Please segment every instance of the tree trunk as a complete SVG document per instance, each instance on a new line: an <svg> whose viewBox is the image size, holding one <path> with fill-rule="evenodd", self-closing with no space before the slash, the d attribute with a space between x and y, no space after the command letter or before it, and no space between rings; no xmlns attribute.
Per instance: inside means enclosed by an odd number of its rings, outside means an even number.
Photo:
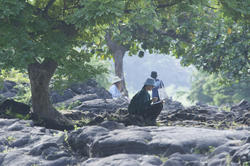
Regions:
<svg viewBox="0 0 250 166"><path fill-rule="evenodd" d="M49 83L57 67L57 63L53 60L48 58L46 58L41 64L37 62L33 63L28 66L28 72L31 85L32 102L33 116L38 122L42 121L43 125L44 125L49 128L60 129L70 129L73 127L71 123L68 119L61 114L54 108L53 107L51 101L50 103L49 90Z"/></svg>
<svg viewBox="0 0 250 166"><path fill-rule="evenodd" d="M126 88L125 77L124 78L123 63L123 59L127 50L124 46L118 44L111 40L110 34L108 32L105 37L107 42L107 44L113 55L113 56L115 63L115 75L121 78L122 80L122 86L121 90L125 96L128 96L128 92Z"/></svg>

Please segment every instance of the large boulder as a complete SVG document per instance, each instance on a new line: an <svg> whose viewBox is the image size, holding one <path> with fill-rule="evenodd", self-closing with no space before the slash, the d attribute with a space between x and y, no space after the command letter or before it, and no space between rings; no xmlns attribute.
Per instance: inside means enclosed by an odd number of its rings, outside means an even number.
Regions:
<svg viewBox="0 0 250 166"><path fill-rule="evenodd" d="M17 118L19 115L19 117L23 117L23 118L30 114L30 106L27 105L23 103L17 102L12 99L8 99L6 100L1 103L0 104L0 117L3 118Z"/></svg>
<svg viewBox="0 0 250 166"><path fill-rule="evenodd" d="M96 99L83 102L79 106L75 107L75 109L85 111L95 112L98 113L109 112L113 112L113 113L119 108L127 108L129 103L128 104L128 100L124 98L119 98L115 99Z"/></svg>
<svg viewBox="0 0 250 166"><path fill-rule="evenodd" d="M53 91L52 89L51 94L51 99L54 104L63 102L67 106L72 103L79 101L82 102L91 100L96 99L111 99L112 97L110 93L104 88L99 86L97 82L91 79L83 83L77 83L70 86L71 87L67 89L62 92Z"/></svg>
<svg viewBox="0 0 250 166"><path fill-rule="evenodd" d="M4 97L2 98L11 98L17 95L18 91L18 89L14 87L17 85L15 82L11 81L6 80L8 81L4 81L2 89L0 89L0 95Z"/></svg>

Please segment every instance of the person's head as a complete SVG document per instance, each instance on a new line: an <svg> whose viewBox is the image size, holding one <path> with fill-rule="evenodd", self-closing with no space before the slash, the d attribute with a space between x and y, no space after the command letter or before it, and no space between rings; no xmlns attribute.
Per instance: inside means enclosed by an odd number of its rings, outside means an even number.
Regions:
<svg viewBox="0 0 250 166"><path fill-rule="evenodd" d="M115 76L112 82L113 85L114 83L119 90L121 89L121 83L122 79L117 76Z"/></svg>
<svg viewBox="0 0 250 166"><path fill-rule="evenodd" d="M157 78L157 72L156 71L152 71L151 73L151 77L155 79Z"/></svg>
<svg viewBox="0 0 250 166"><path fill-rule="evenodd" d="M144 88L148 91L152 90L154 87L155 83L154 79L150 78L147 78L147 79L144 84L143 88Z"/></svg>

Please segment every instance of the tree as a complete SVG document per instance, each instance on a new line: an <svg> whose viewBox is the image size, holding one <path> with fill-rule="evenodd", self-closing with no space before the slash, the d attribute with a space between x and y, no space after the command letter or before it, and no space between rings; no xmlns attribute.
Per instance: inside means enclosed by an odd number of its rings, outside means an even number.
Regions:
<svg viewBox="0 0 250 166"><path fill-rule="evenodd" d="M158 0L146 1L140 0L137 5L129 4L126 9L125 14L128 15L127 19L119 20L121 22L112 23L107 30L106 41L110 51L113 56L115 63L115 74L123 78L123 58L128 50L130 56L136 54L142 58L145 50L166 54L170 54L181 59L182 65L187 66L191 64L195 65L198 69L213 73L221 71L224 78L229 79L241 79L249 76L248 68L250 68L249 59L249 26L246 19L249 15L248 11L242 7L238 9L239 4L235 0L232 4L222 1L193 1L169 1L167 2ZM236 22L232 19L236 11L241 15L245 22L240 21ZM230 13L228 18L226 8L229 4L235 11ZM248 2L239 2L247 6ZM123 85L124 91L126 91L125 82Z"/></svg>
<svg viewBox="0 0 250 166"><path fill-rule="evenodd" d="M219 2L222 6L222 11L225 15L226 16L232 17L233 19L237 21L239 20L243 21L247 23L249 23L250 17L250 12L249 8L250 2L247 0L219 0ZM213 0L213 3L219 3L215 0Z"/></svg>
<svg viewBox="0 0 250 166"><path fill-rule="evenodd" d="M210 75L207 73L204 73L198 72L194 74L194 79L192 83L192 87L188 97L192 102L196 101L209 104L221 106L226 104L231 105L239 102L243 99L250 101L250 93L249 95L250 88L249 79L250 78L239 81L234 82L229 84L225 84L224 81L220 75L221 74L214 74Z"/></svg>
<svg viewBox="0 0 250 166"><path fill-rule="evenodd" d="M60 79L63 77L72 80L79 80L100 73L104 69L100 66L92 66L88 63L92 54L87 44L92 46L91 41L95 35L91 32L91 28L99 27L117 18L123 9L122 1L111 0L109 3L99 0L94 1L90 0L86 1L43 0L38 1L34 0L0 0L0 69L7 69L14 68L23 71L28 71L31 86L33 111L35 116L44 121L52 127L59 128L69 123L65 117L59 114L53 107L49 99L49 82L56 71ZM78 52L75 48L83 46L86 48Z"/></svg>

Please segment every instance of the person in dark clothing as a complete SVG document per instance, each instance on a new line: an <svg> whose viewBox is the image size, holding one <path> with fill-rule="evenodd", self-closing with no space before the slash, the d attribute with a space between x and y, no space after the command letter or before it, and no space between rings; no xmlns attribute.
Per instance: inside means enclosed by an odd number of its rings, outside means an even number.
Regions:
<svg viewBox="0 0 250 166"><path fill-rule="evenodd" d="M152 90L152 98L156 97L159 99L156 101L160 101L160 97L159 94L158 89L163 88L164 88L164 85L162 81L158 79L157 80L157 76L158 76L156 71L152 71L151 73L151 77L154 79L155 83L155 85L153 89Z"/></svg>
<svg viewBox="0 0 250 166"><path fill-rule="evenodd" d="M145 82L143 88L138 92L135 95L131 100L130 105L129 103L128 110L129 114L143 117L143 119L148 121L148 120L152 122L156 122L156 119L160 113L163 107L163 105L161 101L158 102L154 104L154 102L158 101L158 98L156 97L150 99L150 94L147 92L153 89L155 82L152 78L148 78Z"/></svg>

